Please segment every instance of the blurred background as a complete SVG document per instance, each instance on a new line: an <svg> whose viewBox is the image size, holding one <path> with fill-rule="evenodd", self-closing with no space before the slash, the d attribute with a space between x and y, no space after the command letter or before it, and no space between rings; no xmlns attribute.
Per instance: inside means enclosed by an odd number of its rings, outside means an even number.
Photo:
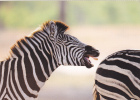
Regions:
<svg viewBox="0 0 140 100"><path fill-rule="evenodd" d="M14 43L22 37L29 34L33 31L40 25L44 22L50 20L59 20L65 22L70 28L68 31L68 33L75 36L80 40L85 43L91 45L99 50L101 54L98 61L91 60L95 66L93 68L89 69L83 66L61 66L55 71L53 73L42 89L39 94L39 100L92 100L92 90L94 82L94 78L97 66L105 57L114 52L125 49L140 49L140 2L138 1L10 1L6 2L4 1L0 1L0 60L1 60L8 56L10 48Z"/></svg>

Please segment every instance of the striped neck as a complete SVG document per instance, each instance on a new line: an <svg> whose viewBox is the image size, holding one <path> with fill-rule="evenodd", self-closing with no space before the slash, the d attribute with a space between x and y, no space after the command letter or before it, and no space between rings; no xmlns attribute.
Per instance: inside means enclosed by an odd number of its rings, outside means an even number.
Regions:
<svg viewBox="0 0 140 100"><path fill-rule="evenodd" d="M39 33L35 33L33 36L29 37L26 37L17 42L17 44L11 49L12 51L10 60L11 59L15 64L14 69L16 70L15 72L17 73L15 77L19 76L18 77L17 81L18 81L20 85L24 85L20 87L22 88L22 89L28 96L36 98L40 89L44 84L46 80L50 77L51 74L59 65L54 55L53 46L53 45L46 36L42 33L38 32ZM24 89L25 87L25 91Z"/></svg>

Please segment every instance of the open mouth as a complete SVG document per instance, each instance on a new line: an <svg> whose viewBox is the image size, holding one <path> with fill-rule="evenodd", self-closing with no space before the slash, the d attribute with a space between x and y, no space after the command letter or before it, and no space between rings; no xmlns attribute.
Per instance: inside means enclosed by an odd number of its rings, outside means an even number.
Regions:
<svg viewBox="0 0 140 100"><path fill-rule="evenodd" d="M96 54L96 55L92 53L85 53L83 57L83 59L87 68L90 68L94 66L91 62L91 61L90 57L91 58L94 60L98 60L98 59L99 54Z"/></svg>

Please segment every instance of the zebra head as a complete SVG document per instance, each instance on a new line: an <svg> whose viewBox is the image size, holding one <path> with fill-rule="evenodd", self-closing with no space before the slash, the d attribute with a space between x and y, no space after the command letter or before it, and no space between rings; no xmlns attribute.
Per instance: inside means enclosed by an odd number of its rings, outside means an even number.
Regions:
<svg viewBox="0 0 140 100"><path fill-rule="evenodd" d="M57 21L50 21L46 23L44 27L45 27L44 32L45 30L47 34L48 33L49 40L53 48L52 53L55 57L56 61L60 64L58 65L67 65L82 66L86 66L88 68L92 67L93 65L92 66L90 59L89 61L89 57L91 57L95 58L99 56L99 51L91 46L85 44L80 41L75 37L65 33L68 28L68 26L61 22Z"/></svg>

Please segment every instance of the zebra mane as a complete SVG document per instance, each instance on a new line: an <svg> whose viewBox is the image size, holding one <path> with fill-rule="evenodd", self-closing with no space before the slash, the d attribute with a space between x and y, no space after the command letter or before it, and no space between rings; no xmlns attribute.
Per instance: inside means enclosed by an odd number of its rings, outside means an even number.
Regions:
<svg viewBox="0 0 140 100"><path fill-rule="evenodd" d="M14 54L17 54L15 55L20 56L19 52L18 52L17 48L21 48L20 47L22 43L26 44L24 43L28 44L27 43L25 39L27 37L23 37L25 38L22 38L15 43L11 48L10 55L7 59L11 57L13 53Z"/></svg>
<svg viewBox="0 0 140 100"><path fill-rule="evenodd" d="M65 24L59 21L57 21L55 22L58 28L57 32L58 30L58 33L66 32L64 31L68 30L69 27Z"/></svg>
<svg viewBox="0 0 140 100"><path fill-rule="evenodd" d="M69 27L67 25L62 22L58 21L54 21L57 26L57 32L59 33L63 33L67 30L68 30ZM42 30L46 30L45 29L49 24L50 21L48 21L44 23L43 24L41 27Z"/></svg>
<svg viewBox="0 0 140 100"><path fill-rule="evenodd" d="M17 41L11 48L10 55L5 59L9 59L12 55L13 53L17 55L20 55L17 49L18 48L19 48L22 43L27 44L27 43L26 39L29 38L31 38L36 34L43 31L47 32L45 30L47 26L48 26L50 21L46 21L48 22L43 23L41 26L31 33L32 34L26 37L24 37ZM54 21L57 26L57 32L60 33L64 33L69 27L65 24L59 21Z"/></svg>

